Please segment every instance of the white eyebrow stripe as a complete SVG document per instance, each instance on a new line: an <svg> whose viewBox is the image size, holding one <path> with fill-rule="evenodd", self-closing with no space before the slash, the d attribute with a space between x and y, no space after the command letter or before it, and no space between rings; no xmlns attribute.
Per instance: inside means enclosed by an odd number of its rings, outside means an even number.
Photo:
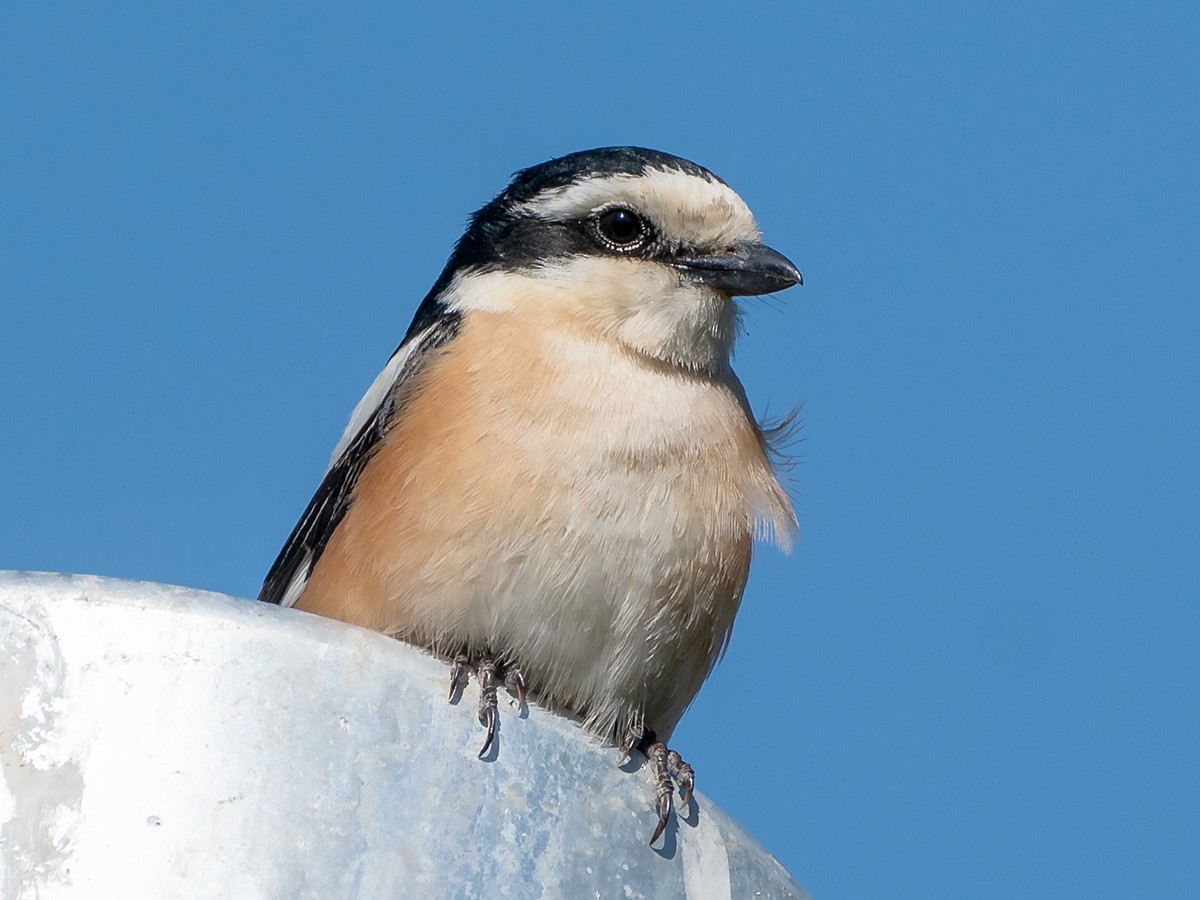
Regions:
<svg viewBox="0 0 1200 900"><path fill-rule="evenodd" d="M623 173L592 176L567 185L547 190L518 206L516 211L548 219L565 220L583 218L605 207L627 205L646 215L672 239L699 245L740 240L758 240L759 233L752 214L742 198L723 182L672 169L650 169L639 176Z"/></svg>
<svg viewBox="0 0 1200 900"><path fill-rule="evenodd" d="M592 176L569 184L545 190L517 206L517 211L545 218L562 218L585 215L601 207L613 203L613 197L636 193L637 189L633 182L646 176L618 173Z"/></svg>

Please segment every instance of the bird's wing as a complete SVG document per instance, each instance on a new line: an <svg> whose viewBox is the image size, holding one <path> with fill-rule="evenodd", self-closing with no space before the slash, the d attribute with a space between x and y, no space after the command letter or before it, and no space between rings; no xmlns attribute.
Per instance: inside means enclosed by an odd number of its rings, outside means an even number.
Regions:
<svg viewBox="0 0 1200 900"><path fill-rule="evenodd" d="M460 316L448 311L405 340L355 408L320 485L268 573L258 599L284 606L293 606L303 591L309 576L332 535L350 507L356 483L378 444L402 411L405 385L426 363L435 350L453 339L458 330Z"/></svg>

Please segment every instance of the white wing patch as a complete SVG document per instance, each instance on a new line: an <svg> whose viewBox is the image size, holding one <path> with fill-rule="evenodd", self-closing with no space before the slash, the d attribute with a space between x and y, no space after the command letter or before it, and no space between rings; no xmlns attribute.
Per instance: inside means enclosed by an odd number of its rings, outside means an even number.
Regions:
<svg viewBox="0 0 1200 900"><path fill-rule="evenodd" d="M362 428L374 415L394 386L405 364L413 354L426 340L432 329L427 328L397 350L384 368L375 379L353 410L349 422L332 454L327 471L338 461L351 442Z"/></svg>
<svg viewBox="0 0 1200 900"><path fill-rule="evenodd" d="M296 569L280 601L280 606L287 608L293 607L305 589L308 578L311 572L312 556L311 550L306 550L302 562Z"/></svg>

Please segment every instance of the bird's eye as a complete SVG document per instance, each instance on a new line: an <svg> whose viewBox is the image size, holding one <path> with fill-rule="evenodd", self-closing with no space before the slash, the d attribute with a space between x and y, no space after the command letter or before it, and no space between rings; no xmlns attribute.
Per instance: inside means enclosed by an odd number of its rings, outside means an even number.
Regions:
<svg viewBox="0 0 1200 900"><path fill-rule="evenodd" d="M624 208L613 208L602 213L596 221L597 230L603 239L616 249L627 250L641 244L645 239L648 233L647 225L641 217L631 210Z"/></svg>

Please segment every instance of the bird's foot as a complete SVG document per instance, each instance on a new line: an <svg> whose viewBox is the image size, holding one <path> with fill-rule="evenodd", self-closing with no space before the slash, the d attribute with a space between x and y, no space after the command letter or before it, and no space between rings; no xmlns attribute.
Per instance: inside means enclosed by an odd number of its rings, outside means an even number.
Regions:
<svg viewBox="0 0 1200 900"><path fill-rule="evenodd" d="M506 669L504 682L506 689L515 700L515 705L519 711L524 708L526 696L526 682L521 672L514 667Z"/></svg>
<svg viewBox="0 0 1200 900"><path fill-rule="evenodd" d="M469 662L466 652L461 652L454 657L450 673L450 684L448 700L453 701L457 693L465 687L468 679Z"/></svg>
<svg viewBox="0 0 1200 900"><path fill-rule="evenodd" d="M478 717L480 724L486 727L486 737L478 756L483 758L491 746L495 736L498 724L497 690L498 674L494 660L485 657L475 668L480 687L480 694L478 706Z"/></svg>
<svg viewBox="0 0 1200 900"><path fill-rule="evenodd" d="M689 810L694 790L695 776L693 768L674 750L669 750L667 760L670 771L678 786L680 794L680 806L684 811Z"/></svg>
<svg viewBox="0 0 1200 900"><path fill-rule="evenodd" d="M680 808L685 811L689 808L694 790L695 776L693 768L683 760L679 753L668 748L666 744L657 740L652 732L646 732L639 744L647 759L655 787L655 807L658 817L657 825L648 844L653 845L663 833L673 811L674 785L678 786L680 797Z"/></svg>
<svg viewBox="0 0 1200 900"><path fill-rule="evenodd" d="M465 651L454 656L450 673L449 699L453 700L455 696L467 683L470 671L474 671L480 687L480 693L477 714L480 724L486 728L486 737L478 756L482 759L492 746L499 726L498 689L501 682L514 698L519 709L525 705L526 684L523 676L516 667L504 665L488 654L481 655L473 663Z"/></svg>

